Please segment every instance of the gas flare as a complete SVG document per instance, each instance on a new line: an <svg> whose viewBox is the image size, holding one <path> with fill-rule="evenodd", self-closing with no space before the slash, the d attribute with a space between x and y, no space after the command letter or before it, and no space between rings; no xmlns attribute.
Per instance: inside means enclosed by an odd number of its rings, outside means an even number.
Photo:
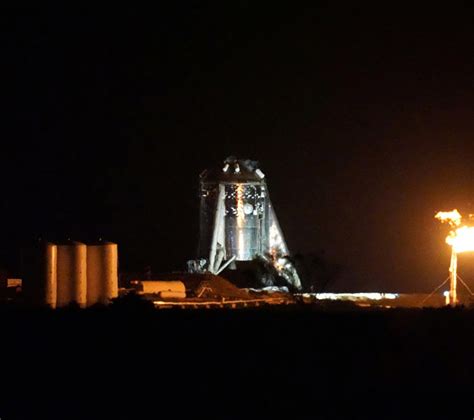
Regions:
<svg viewBox="0 0 474 420"><path fill-rule="evenodd" d="M448 223L453 229L451 230L446 238L446 243L451 246L456 253L474 251L474 227L465 225L462 225L462 215L455 209L448 212L438 212L434 217L444 223Z"/></svg>
<svg viewBox="0 0 474 420"><path fill-rule="evenodd" d="M454 231L446 238L446 242L453 248L456 253L474 251L474 227L464 226L458 228Z"/></svg>
<svg viewBox="0 0 474 420"><path fill-rule="evenodd" d="M443 223L448 223L452 226L459 226L461 223L462 216L461 215L456 208L454 210L446 212L440 211L435 215L435 218L439 220Z"/></svg>
<svg viewBox="0 0 474 420"><path fill-rule="evenodd" d="M467 252L474 251L474 227L472 226L462 225L462 216L456 209L446 212L439 211L434 217L444 223L448 223L452 228L447 237L446 238L446 243L451 246L452 250L450 268L450 281L449 302L452 306L458 303L457 294L457 254Z"/></svg>

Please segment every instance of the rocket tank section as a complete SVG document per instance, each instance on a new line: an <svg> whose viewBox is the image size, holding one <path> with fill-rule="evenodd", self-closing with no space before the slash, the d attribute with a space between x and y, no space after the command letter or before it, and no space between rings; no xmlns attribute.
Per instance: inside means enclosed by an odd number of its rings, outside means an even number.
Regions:
<svg viewBox="0 0 474 420"><path fill-rule="evenodd" d="M206 271L217 274L231 264L247 261L260 261L277 277L283 278L286 283L293 288L300 289L301 283L297 273L289 259L289 252L270 200L264 173L259 169L257 161L238 159L229 156L220 167L203 171L200 176L200 229L198 253L199 260L190 261L190 271Z"/></svg>

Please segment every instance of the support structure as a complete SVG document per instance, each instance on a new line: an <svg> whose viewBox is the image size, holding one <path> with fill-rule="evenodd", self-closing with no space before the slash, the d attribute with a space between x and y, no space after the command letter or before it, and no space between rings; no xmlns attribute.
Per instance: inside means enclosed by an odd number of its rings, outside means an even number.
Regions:
<svg viewBox="0 0 474 420"><path fill-rule="evenodd" d="M450 280L449 301L449 305L454 306L458 304L457 291L457 254L453 246L452 250L450 266L449 273L450 271Z"/></svg>

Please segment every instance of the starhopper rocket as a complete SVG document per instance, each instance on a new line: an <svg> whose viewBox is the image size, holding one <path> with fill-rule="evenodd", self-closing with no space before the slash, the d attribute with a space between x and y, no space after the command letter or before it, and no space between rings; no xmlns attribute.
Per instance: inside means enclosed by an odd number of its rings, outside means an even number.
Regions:
<svg viewBox="0 0 474 420"><path fill-rule="evenodd" d="M199 193L200 201L200 213L198 259L187 262L189 271L219 274L225 269L238 269L240 262L257 261L266 268L266 274L260 278L260 286L271 286L282 282L294 290L301 290L301 282L297 272L289 257L289 251L269 196L265 175L260 169L256 161L228 157L219 167L203 171L200 175Z"/></svg>

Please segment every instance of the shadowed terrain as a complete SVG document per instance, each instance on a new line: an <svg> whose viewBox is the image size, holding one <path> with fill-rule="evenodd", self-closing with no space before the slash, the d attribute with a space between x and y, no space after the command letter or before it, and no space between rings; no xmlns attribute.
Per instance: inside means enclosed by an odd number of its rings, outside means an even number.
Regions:
<svg viewBox="0 0 474 420"><path fill-rule="evenodd" d="M383 418L405 414L410 400L416 404L413 410L442 413L451 395L456 397L456 410L471 410L469 397L474 381L474 366L472 342L474 331L474 311L466 309L382 310L358 310L348 305L335 305L324 310L315 306L289 307L252 310L158 310L137 298L115 304L108 308L97 307L81 311L73 308L54 311L17 309L3 307L0 314L3 343L1 352L3 364L0 416L7 419L15 414L30 418L46 413L47 417L80 418L123 418L136 418L139 414L162 413L171 408L176 414L228 413L218 418L247 418L243 413L263 408L268 413L290 410L295 416L306 412L314 419L317 415L340 416L350 413L367 417L383 412Z"/></svg>

